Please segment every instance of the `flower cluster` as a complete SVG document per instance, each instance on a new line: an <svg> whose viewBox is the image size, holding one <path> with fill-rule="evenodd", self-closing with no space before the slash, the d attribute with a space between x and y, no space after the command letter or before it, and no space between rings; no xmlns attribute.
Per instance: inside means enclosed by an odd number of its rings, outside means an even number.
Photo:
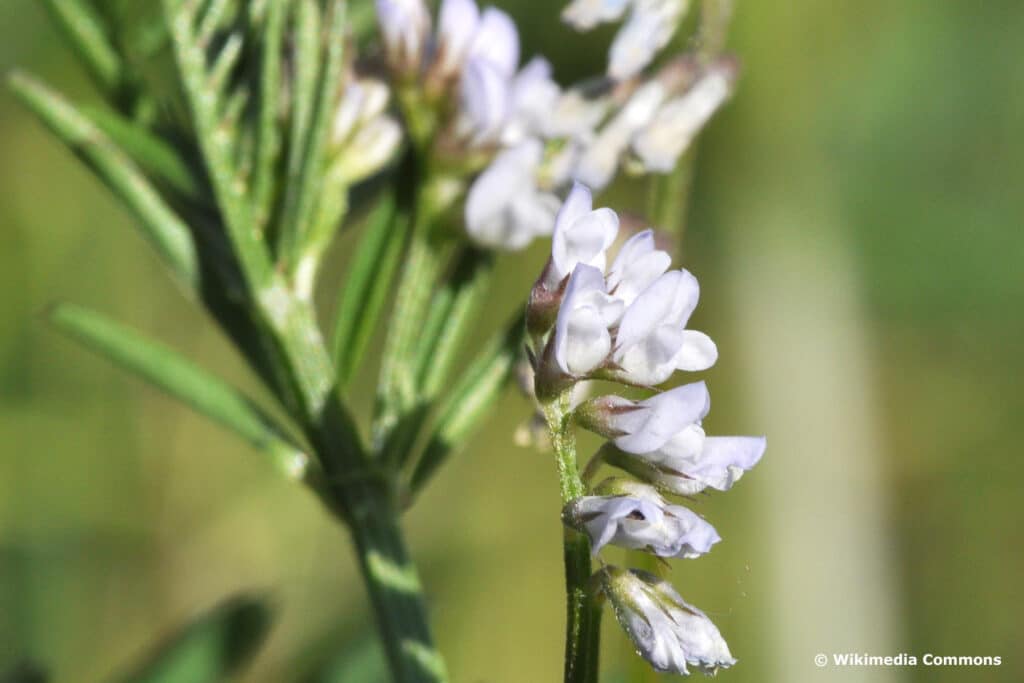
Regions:
<svg viewBox="0 0 1024 683"><path fill-rule="evenodd" d="M599 189L610 183L620 168L639 173L669 173L697 134L731 93L736 68L729 59L700 65L690 57L675 58L647 79L641 72L672 37L687 8L686 0L576 0L563 13L568 22L580 29L622 17L629 8L629 19L611 50L610 80L564 89L553 80L552 67L543 57L535 57L520 68L519 36L513 19L493 6L481 10L473 0L442 0L434 33L431 16L423 0L377 0L377 12L386 55L406 107L406 117L415 137L425 108L438 115L433 124L439 135L439 154L473 174L480 171L466 194L464 217L468 236L482 247L519 250L536 238L552 234L561 194L577 180Z"/></svg>
<svg viewBox="0 0 1024 683"><path fill-rule="evenodd" d="M653 231L647 230L628 238L610 261L608 251L618 236L618 216L608 208L593 209L590 190L577 183L557 215L550 260L531 293L527 324L533 345L536 396L543 403L563 403L575 423L607 439L587 472L604 462L639 478L611 477L565 505L563 523L588 536L595 556L607 545L645 551L662 558L696 558L710 551L721 538L710 524L688 508L667 501L665 495L689 496L708 488L726 491L761 458L767 441L756 437L708 437L701 426L710 408L710 396L704 382L685 384L636 401L612 394L588 399L574 407L566 398L579 381L599 379L651 389L667 381L676 370L700 371L717 361L717 347L706 334L686 328L699 296L698 280L686 270L670 270L670 255L656 247ZM735 663L718 631L702 613L686 604L667 584L637 572L606 568L601 572L602 589L641 654L660 670L687 674L687 663L707 672Z"/></svg>

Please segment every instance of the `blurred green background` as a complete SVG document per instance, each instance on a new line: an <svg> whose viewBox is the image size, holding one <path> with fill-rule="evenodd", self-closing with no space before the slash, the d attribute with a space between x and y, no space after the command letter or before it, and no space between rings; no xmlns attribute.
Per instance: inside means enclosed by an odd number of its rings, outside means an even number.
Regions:
<svg viewBox="0 0 1024 683"><path fill-rule="evenodd" d="M709 432L769 434L767 458L733 491L697 503L726 539L706 559L678 563L672 577L683 596L713 616L741 663L720 676L727 681L1024 681L1020 610L1024 603L1024 452L1024 191L1024 5L1017 0L800 1L738 3L730 44L745 64L739 94L702 139L683 263L701 278L704 297L695 322L721 345L721 361L707 376L715 399ZM68 300L94 307L153 335L262 396L224 341L172 285L108 192L4 92L0 97L0 292L0 671L26 658L41 662L60 681L101 681L126 668L181 623L240 589L266 594L277 616L267 645L242 680L298 681L331 654L358 649L371 633L367 606L344 535L308 495L282 482L248 448L172 401L48 330L38 315L51 302ZM550 457L512 445L511 435L528 410L510 390L492 419L437 481L406 521L455 682L559 681L563 620L557 490ZM0 9L0 67L25 66L74 96L92 97L81 72L34 0L4 0ZM603 69L605 32L579 37L557 23L558 2L503 2L520 20L526 51L548 54L563 82ZM817 669L815 653L1001 655L999 668ZM547 246L504 259L488 324L497 324L525 292ZM648 681L610 617L604 638L608 680ZM643 210L644 196L628 183L608 197L619 210ZM365 413L373 391L369 367L354 399ZM349 239L335 249L332 269L344 268Z"/></svg>

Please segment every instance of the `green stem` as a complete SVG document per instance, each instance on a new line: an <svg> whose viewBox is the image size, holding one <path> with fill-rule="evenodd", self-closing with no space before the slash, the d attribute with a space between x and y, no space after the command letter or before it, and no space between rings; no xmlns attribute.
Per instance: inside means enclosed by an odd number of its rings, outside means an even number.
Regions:
<svg viewBox="0 0 1024 683"><path fill-rule="evenodd" d="M599 641L601 611L589 588L591 573L591 556L589 538L573 530L566 529L564 537L564 558L567 601L566 608L566 643L564 677L565 683L596 683L598 676ZM565 391L542 407L550 430L555 453L563 505L586 494L586 489L578 471L575 438L570 419L570 391Z"/></svg>
<svg viewBox="0 0 1024 683"><path fill-rule="evenodd" d="M420 582L415 566L410 558L398 521L398 512L384 491L370 486L357 486L345 494L351 531L362 573L377 617L378 627L393 679L397 683L445 683L448 679L445 664L432 639Z"/></svg>

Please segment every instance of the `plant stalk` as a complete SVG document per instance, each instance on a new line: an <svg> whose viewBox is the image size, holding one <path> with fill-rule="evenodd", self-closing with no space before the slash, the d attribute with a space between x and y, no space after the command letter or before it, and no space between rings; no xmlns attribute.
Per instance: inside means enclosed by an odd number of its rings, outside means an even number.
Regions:
<svg viewBox="0 0 1024 683"><path fill-rule="evenodd" d="M599 642L601 610L590 590L591 568L591 554L589 538L575 530L565 529L563 549L567 598L566 609L566 641L564 679L565 683L595 683L598 679ZM551 433L559 477L561 498L563 505L586 494L586 489L579 472L577 460L575 438L569 417L571 391L566 390L542 407Z"/></svg>
<svg viewBox="0 0 1024 683"><path fill-rule="evenodd" d="M350 482L344 494L352 538L356 548L360 569L376 615L378 627L394 683L446 683L448 676L442 656L433 643L419 576L408 552L398 519L398 511L383 486L376 486L369 482Z"/></svg>

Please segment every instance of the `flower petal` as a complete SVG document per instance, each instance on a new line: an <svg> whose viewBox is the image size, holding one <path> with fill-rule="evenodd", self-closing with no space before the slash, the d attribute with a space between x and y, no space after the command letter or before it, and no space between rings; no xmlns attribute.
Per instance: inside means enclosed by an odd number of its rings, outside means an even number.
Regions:
<svg viewBox="0 0 1024 683"><path fill-rule="evenodd" d="M438 64L443 74L454 74L462 64L476 34L479 23L479 10L474 0L443 0L439 14L438 37Z"/></svg>
<svg viewBox="0 0 1024 683"><path fill-rule="evenodd" d="M622 450L631 453L648 453L659 449L687 426L701 420L710 409L710 397L705 382L697 382L680 386L657 394L637 404L644 410L623 411L613 418L613 426L624 435L614 439L615 445Z"/></svg>
<svg viewBox="0 0 1024 683"><path fill-rule="evenodd" d="M604 278L599 270L584 264L578 264L570 277L556 320L554 342L555 360L562 371L573 376L584 376L600 366L607 358L611 345L610 335L602 312L592 304L592 294L604 294Z"/></svg>
<svg viewBox="0 0 1024 683"><path fill-rule="evenodd" d="M676 369L687 371L703 371L713 366L718 359L718 352L715 343L704 333L691 330L682 330L682 343L674 360Z"/></svg>
<svg viewBox="0 0 1024 683"><path fill-rule="evenodd" d="M498 72L506 78L511 78L515 71L519 61L519 37L515 23L507 13L494 7L488 7L481 13L477 31L470 49L470 58L475 59L483 59L491 63Z"/></svg>

